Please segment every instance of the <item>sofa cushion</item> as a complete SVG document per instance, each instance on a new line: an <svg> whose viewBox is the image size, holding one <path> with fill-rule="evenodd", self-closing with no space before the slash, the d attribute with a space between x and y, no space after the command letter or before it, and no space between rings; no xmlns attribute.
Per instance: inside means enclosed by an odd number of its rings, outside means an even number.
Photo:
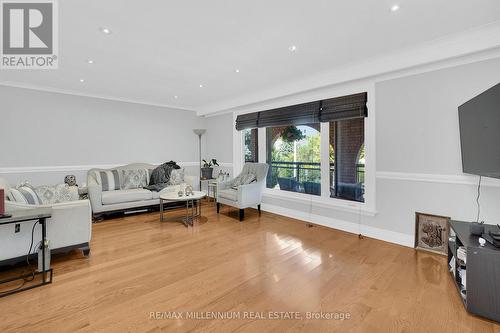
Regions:
<svg viewBox="0 0 500 333"><path fill-rule="evenodd" d="M101 170L103 171L99 171L100 179L101 181L102 191L110 191L119 190L120 188L120 182L118 170Z"/></svg>
<svg viewBox="0 0 500 333"><path fill-rule="evenodd" d="M151 191L152 193L153 199L159 199L160 195L165 193L174 192L176 193L180 191L181 189L181 185L170 185L159 191Z"/></svg>
<svg viewBox="0 0 500 333"><path fill-rule="evenodd" d="M222 198L233 201L237 201L238 199L238 191L234 189L230 188L230 189L219 190L218 196L220 196Z"/></svg>
<svg viewBox="0 0 500 333"><path fill-rule="evenodd" d="M121 190L102 192L102 204L105 205L122 203L127 202L150 200L153 198L151 191L144 189L127 189L125 190Z"/></svg>

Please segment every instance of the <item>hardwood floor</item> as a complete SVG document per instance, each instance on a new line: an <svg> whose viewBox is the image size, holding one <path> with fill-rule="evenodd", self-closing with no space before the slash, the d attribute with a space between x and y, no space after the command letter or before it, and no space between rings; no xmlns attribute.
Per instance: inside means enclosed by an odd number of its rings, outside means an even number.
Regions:
<svg viewBox="0 0 500 333"><path fill-rule="evenodd" d="M78 251L53 258L54 284L0 299L0 332L187 332L192 331L215 332L333 332L500 332L500 325L467 314L447 272L446 258L367 238L360 239L355 235L317 226L310 228L303 222L264 212L259 216L255 210L247 210L244 223L238 222L238 211L224 206L218 216L213 205L203 207L205 218L193 228L187 229L180 224L171 222L160 223L158 213L129 216L94 224L90 258L86 258ZM350 315L346 320L305 320L306 312L321 312ZM303 319L259 320L256 315L268 316L270 312L298 311ZM217 310L241 319L185 319L189 312L201 316L218 315ZM183 319L160 318L173 311L182 312ZM167 217L180 216L184 210L167 212ZM151 318L151 312L161 312L158 319Z"/></svg>

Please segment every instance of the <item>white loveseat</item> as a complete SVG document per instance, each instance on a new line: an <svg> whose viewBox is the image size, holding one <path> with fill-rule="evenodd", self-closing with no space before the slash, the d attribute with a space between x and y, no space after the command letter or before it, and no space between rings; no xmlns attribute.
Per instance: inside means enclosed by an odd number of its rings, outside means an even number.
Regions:
<svg viewBox="0 0 500 333"><path fill-rule="evenodd" d="M118 170L119 175L122 170L134 170L145 169L151 171L155 169L157 165L142 163L134 163L110 169L92 169L88 171L87 180L88 192L94 217L112 212L123 211L136 209L147 208L152 206L159 205L159 197L161 193L172 191L178 192L182 185L171 185L167 187L160 192L152 191L143 188L127 189L123 189L104 191L100 174L101 171L107 171ZM194 187L196 180L195 176L190 176L184 175L184 183Z"/></svg>
<svg viewBox="0 0 500 333"><path fill-rule="evenodd" d="M83 250L85 255L88 255L90 250L89 243L91 239L92 229L91 209L89 200L78 200L76 201L67 202L48 205L33 205L14 202L6 201L6 211L8 212L23 209L30 209L42 207L52 208L52 217L47 220L47 238L50 242L50 247L53 252L61 252L79 248ZM20 223L20 232L15 233L14 225L8 225L0 226L0 262L5 263L13 263L22 260L26 257L31 241L31 231L33 223ZM6 198L11 187L4 179L0 178L0 188L5 189ZM40 239L41 229L38 224L35 229L34 239L36 243Z"/></svg>

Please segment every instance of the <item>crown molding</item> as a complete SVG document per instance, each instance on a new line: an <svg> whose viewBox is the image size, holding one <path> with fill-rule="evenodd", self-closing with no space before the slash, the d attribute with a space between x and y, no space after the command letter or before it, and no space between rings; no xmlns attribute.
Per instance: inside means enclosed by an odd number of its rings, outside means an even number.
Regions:
<svg viewBox="0 0 500 333"><path fill-rule="evenodd" d="M355 81L370 79L376 82L399 76L406 76L439 69L500 57L500 20L495 22L485 25L457 34L451 35L402 50L388 54L360 63L355 63L331 70L275 87L227 101L209 105L198 111L198 115L221 114L240 111L244 109L253 111L263 104L272 102L279 104L279 100Z"/></svg>
<svg viewBox="0 0 500 333"><path fill-rule="evenodd" d="M72 90L68 89L62 89L53 87L37 85L26 83L17 82L9 81L0 81L0 86L4 86L24 89L68 95L91 98L106 100L117 102L137 104L156 107L167 108L174 110L177 110L193 112L198 112L195 109L176 106L166 104L156 103L144 100L138 99L123 98L119 97L100 94L86 93Z"/></svg>
<svg viewBox="0 0 500 333"><path fill-rule="evenodd" d="M451 35L375 58L361 63L353 63L326 71L268 89L212 104L204 107L186 107L178 106L140 99L126 98L101 94L88 93L72 90L12 81L0 81L1 86L13 87L55 93L151 106L184 111L196 112L198 116L213 116L237 111L255 109L264 104L271 102L278 104L287 105L283 100L289 97L300 95L355 81L370 79L376 82L393 77L411 75L433 70L500 57L500 20L456 34Z"/></svg>

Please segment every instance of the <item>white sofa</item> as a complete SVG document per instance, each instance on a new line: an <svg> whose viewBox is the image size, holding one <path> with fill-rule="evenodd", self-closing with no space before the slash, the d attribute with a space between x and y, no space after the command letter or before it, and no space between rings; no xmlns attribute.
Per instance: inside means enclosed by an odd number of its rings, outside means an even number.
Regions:
<svg viewBox="0 0 500 333"><path fill-rule="evenodd" d="M90 251L89 243L91 239L92 229L91 209L89 200L78 200L74 201L61 203L50 205L31 205L8 201L5 202L7 212L23 209L32 209L38 207L43 207L52 208L52 217L47 220L47 238L50 242L50 247L53 252L60 252L78 248L82 249L87 256ZM15 227L13 224L0 226L0 262L5 263L13 263L24 259L28 252L31 240L31 231L33 224L29 222L20 224L20 232L14 233ZM0 178L0 188L4 188L7 196L10 186L5 180ZM40 240L41 228L37 225L34 236L35 244Z"/></svg>
<svg viewBox="0 0 500 333"><path fill-rule="evenodd" d="M118 170L119 174L123 170L131 170L144 169L151 170L155 169L157 165L142 163L134 163L110 169L92 169L88 171L87 180L88 192L94 217L102 215L106 213L144 208L159 205L159 197L161 193L172 191L179 192L181 185L172 185L167 187L160 192L152 191L143 188L133 189L125 189L106 191L102 191L102 184L100 175L100 171L105 171ZM184 179L185 183L194 187L197 179L193 176L184 175Z"/></svg>

